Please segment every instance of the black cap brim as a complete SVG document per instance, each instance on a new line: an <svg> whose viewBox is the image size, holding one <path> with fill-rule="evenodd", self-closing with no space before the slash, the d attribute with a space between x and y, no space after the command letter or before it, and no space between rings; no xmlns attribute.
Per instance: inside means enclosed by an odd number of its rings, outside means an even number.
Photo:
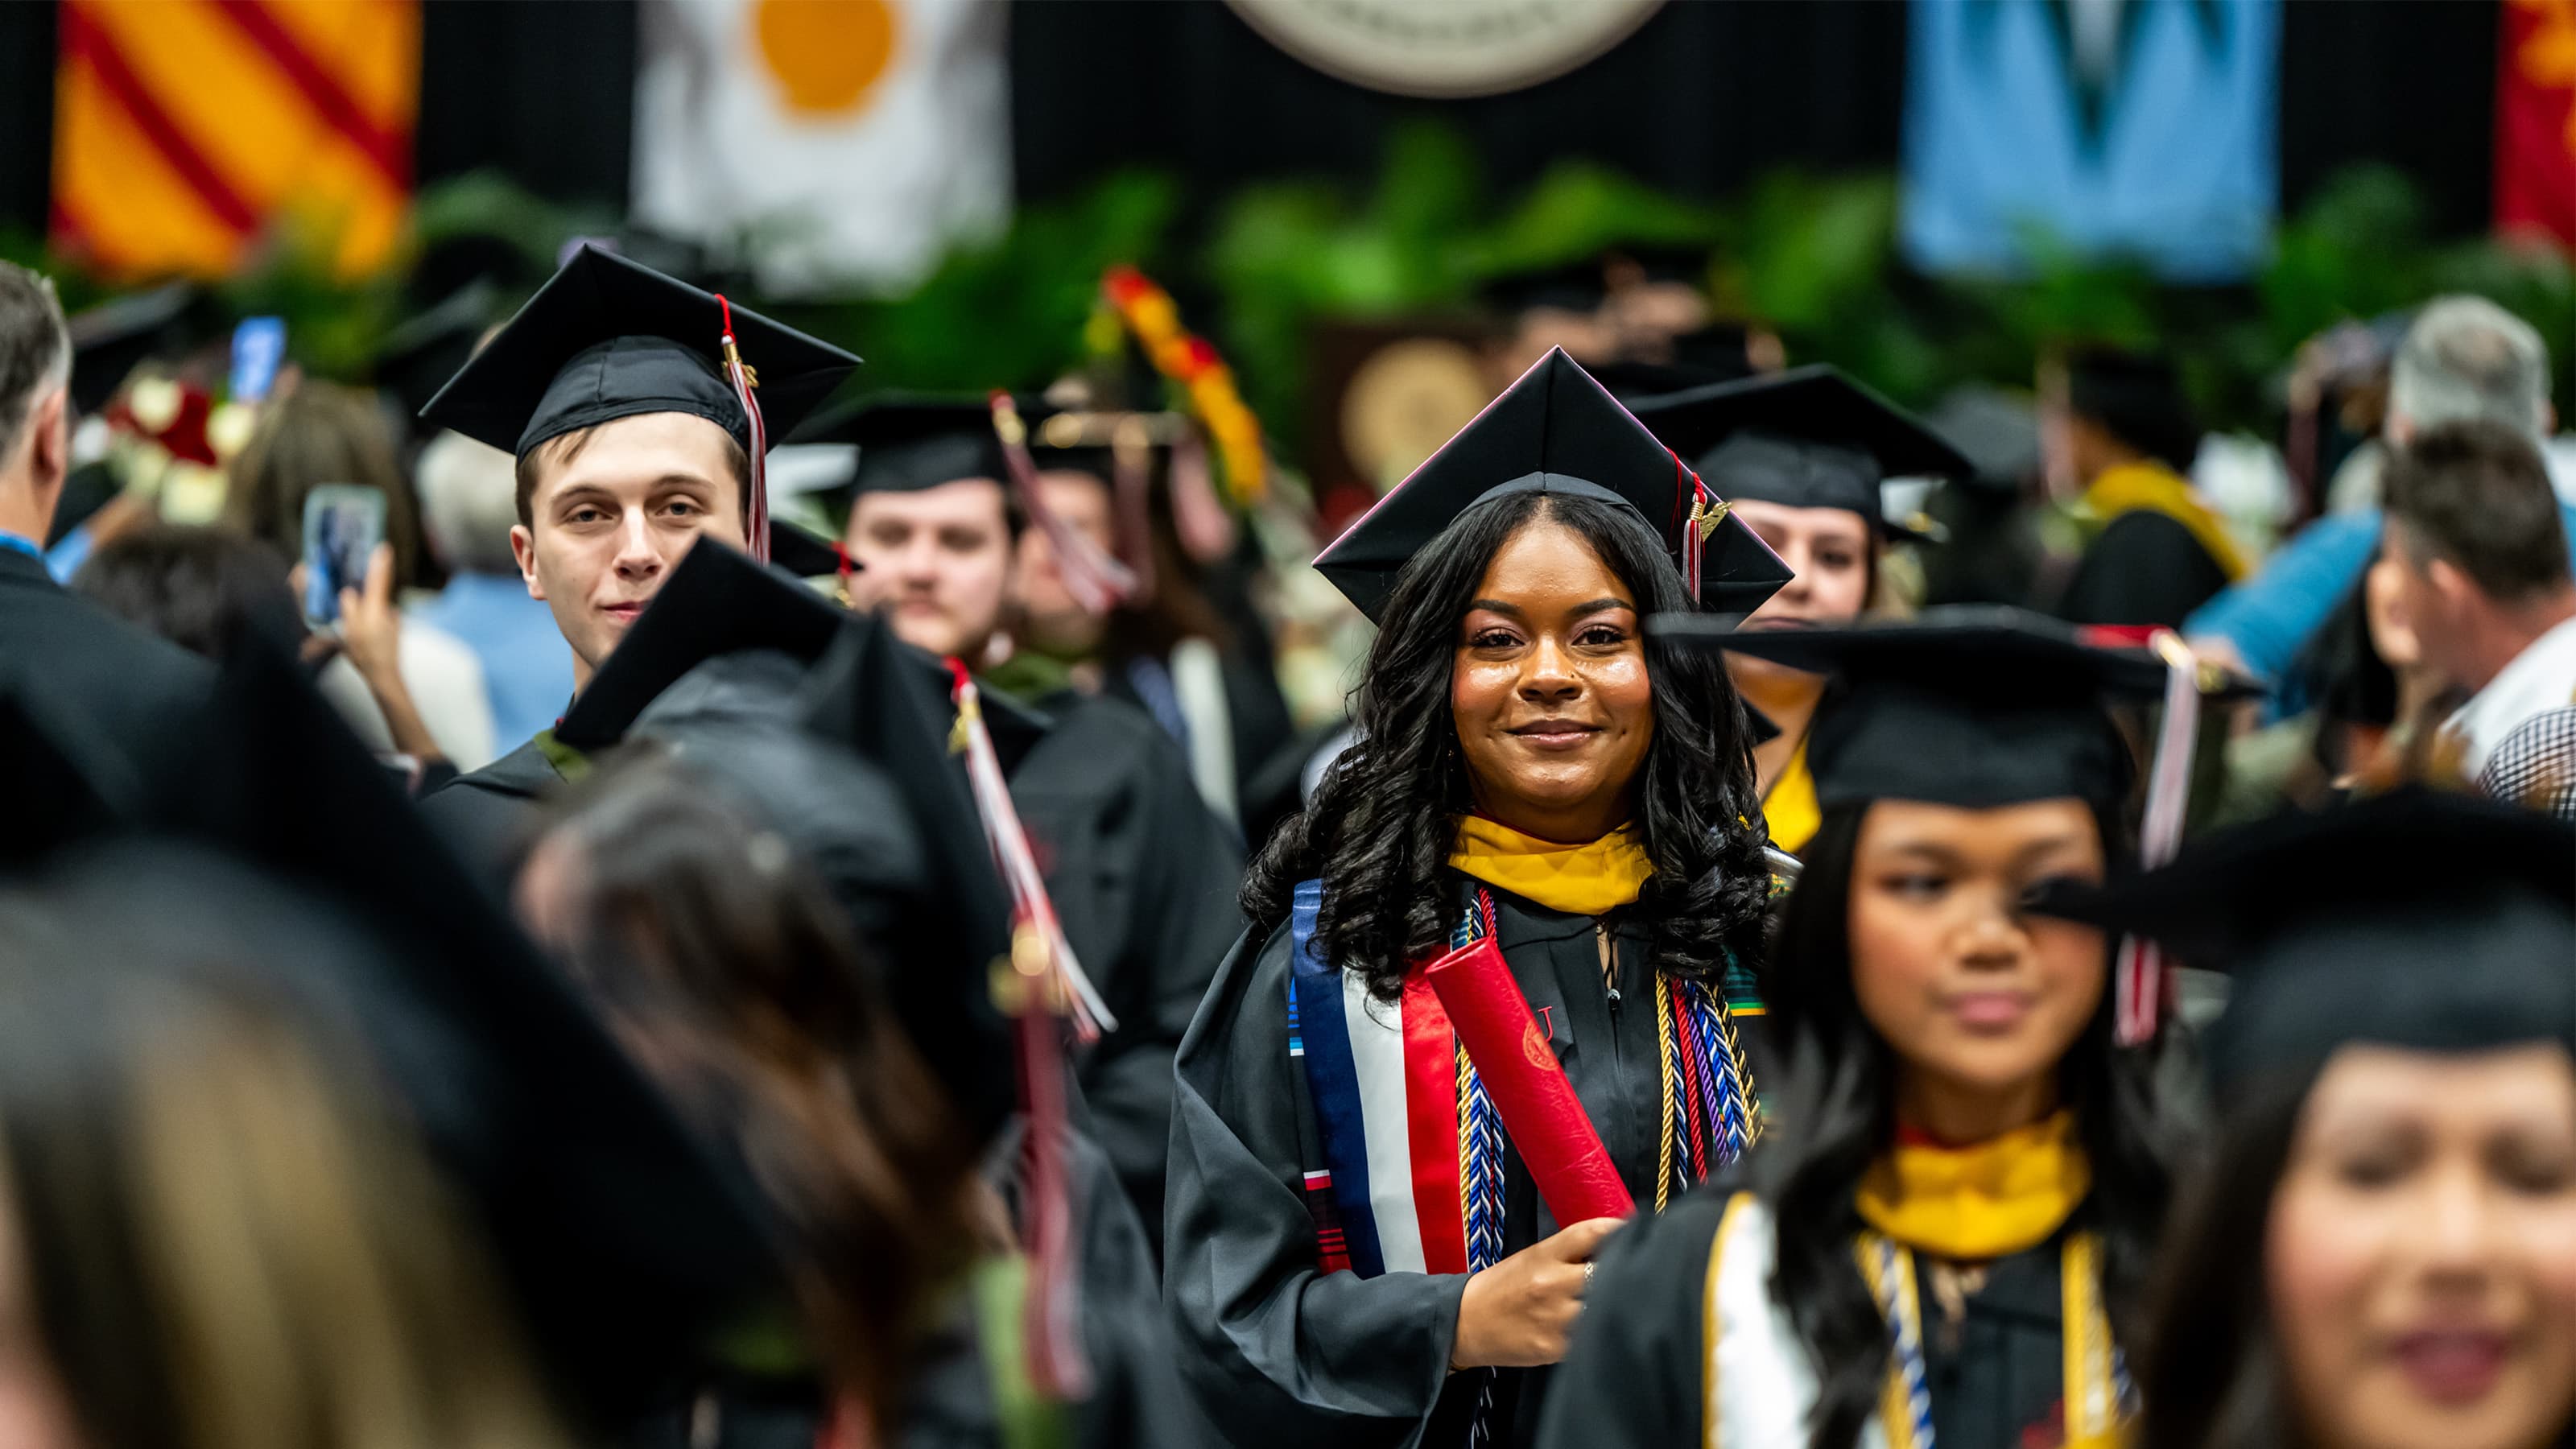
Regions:
<svg viewBox="0 0 2576 1449"><path fill-rule="evenodd" d="M772 440L792 433L859 363L857 356L742 307L727 308L716 296L595 246L583 246L422 410L423 421L460 432L517 455L556 435L626 416L668 411L706 417L743 442L745 422L720 372L728 314L739 354L756 375L755 397Z"/></svg>

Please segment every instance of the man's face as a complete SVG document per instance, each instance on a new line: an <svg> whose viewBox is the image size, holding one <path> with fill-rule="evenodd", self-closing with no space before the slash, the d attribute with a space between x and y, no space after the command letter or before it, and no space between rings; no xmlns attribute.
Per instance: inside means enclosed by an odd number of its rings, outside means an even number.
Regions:
<svg viewBox="0 0 2576 1449"><path fill-rule="evenodd" d="M843 543L860 571L850 580L853 606L879 611L905 641L937 654L977 661L1000 625L1012 554L1002 485L991 478L969 478L914 491L862 493L853 509Z"/></svg>
<svg viewBox="0 0 2576 1449"><path fill-rule="evenodd" d="M2411 630L2418 661L2436 672L2445 682L2472 690L2483 686L2485 679L2465 677L2462 642L2472 623L2467 616L2471 606L2460 571L2432 556L2399 520L2391 518L2383 528L2383 562L2393 566L2370 582L2384 595L2385 610Z"/></svg>
<svg viewBox="0 0 2576 1449"><path fill-rule="evenodd" d="M656 413L613 420L594 429L576 455L566 458L542 445L529 525L513 528L512 547L532 597L545 601L575 656L576 686L585 686L690 547L704 534L738 549L745 547L740 487L731 460L731 441L717 424L684 414Z"/></svg>
<svg viewBox="0 0 2576 1449"><path fill-rule="evenodd" d="M1103 623L1083 609L1064 583L1057 552L1042 529L1025 529L1018 543L1013 592L1020 611L1025 642L1063 654L1082 654L1097 646ZM1092 473L1076 470L1048 470L1037 475L1042 500L1059 518L1107 552L1115 548L1110 486Z"/></svg>

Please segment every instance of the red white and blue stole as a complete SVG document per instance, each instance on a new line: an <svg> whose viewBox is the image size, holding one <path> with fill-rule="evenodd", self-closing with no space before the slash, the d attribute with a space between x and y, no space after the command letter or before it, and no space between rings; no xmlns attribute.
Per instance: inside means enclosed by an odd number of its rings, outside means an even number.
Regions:
<svg viewBox="0 0 2576 1449"><path fill-rule="evenodd" d="M1289 1050L1303 1065L1320 1141L1321 1164L1305 1164L1306 1201L1317 1226L1321 1267L1371 1277L1387 1272L1458 1273L1484 1269L1503 1257L1505 1130L1434 991L1419 972L1408 977L1396 1003L1377 1000L1362 977L1322 960L1313 940L1322 882L1308 880L1295 888L1290 919L1293 949L1288 996ZM1659 978L1654 992L1663 1062L1664 1108L1655 1205L1740 1155L1759 1132L1750 1086L1723 999L1699 984ZM1491 898L1481 890L1451 935L1451 950L1470 944L1493 930Z"/></svg>

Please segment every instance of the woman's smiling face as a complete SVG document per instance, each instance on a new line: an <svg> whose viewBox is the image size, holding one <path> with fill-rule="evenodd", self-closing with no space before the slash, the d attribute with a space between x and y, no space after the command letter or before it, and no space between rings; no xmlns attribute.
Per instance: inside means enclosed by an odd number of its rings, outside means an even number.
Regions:
<svg viewBox="0 0 2576 1449"><path fill-rule="evenodd" d="M1651 684L1634 593L1580 535L1541 511L1506 541L1492 559L1458 625L1450 705L1478 812L1538 838L1569 843L1595 839L1627 821L1654 727Z"/></svg>

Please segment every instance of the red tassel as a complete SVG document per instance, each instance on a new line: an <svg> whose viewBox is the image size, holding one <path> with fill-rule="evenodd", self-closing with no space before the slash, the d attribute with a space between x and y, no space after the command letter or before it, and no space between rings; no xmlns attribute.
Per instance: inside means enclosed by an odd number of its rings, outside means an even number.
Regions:
<svg viewBox="0 0 2576 1449"><path fill-rule="evenodd" d="M753 558L765 564L771 556L765 479L766 425L753 393L756 382L740 356L731 321L729 301L721 294L716 294L722 318L721 346L727 380L732 384L747 420L746 518L747 548Z"/></svg>

